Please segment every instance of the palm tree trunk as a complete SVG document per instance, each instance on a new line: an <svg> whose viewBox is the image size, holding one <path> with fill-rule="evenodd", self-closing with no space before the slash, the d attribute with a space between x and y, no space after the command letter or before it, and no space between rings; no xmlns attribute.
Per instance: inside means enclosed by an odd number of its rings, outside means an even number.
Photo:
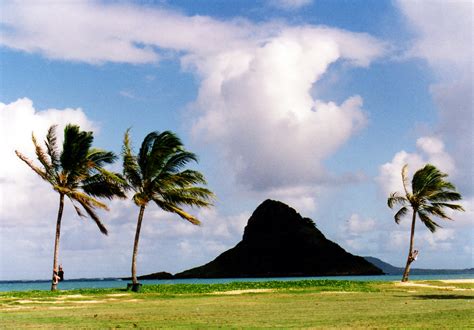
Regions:
<svg viewBox="0 0 474 330"><path fill-rule="evenodd" d="M413 211L410 239L409 251L406 266L403 274L402 281L403 282L409 281L408 280L408 279L410 268L411 263L414 261L413 256L414 236L415 231L416 215L417 211L415 208Z"/></svg>
<svg viewBox="0 0 474 330"><path fill-rule="evenodd" d="M63 212L64 204L64 195L60 194L59 206L57 218L56 229L55 244L54 249L53 270L51 289L51 291L53 291L57 290L57 279L55 278L57 274L58 264L59 245L60 235L61 221Z"/></svg>
<svg viewBox="0 0 474 330"><path fill-rule="evenodd" d="M135 236L133 253L132 258L132 269L131 267L132 275L132 282L135 287L138 283L136 273L136 262L138 250L138 246L141 227L142 222L144 213L145 207L143 204L140 208L137 224L136 232Z"/></svg>

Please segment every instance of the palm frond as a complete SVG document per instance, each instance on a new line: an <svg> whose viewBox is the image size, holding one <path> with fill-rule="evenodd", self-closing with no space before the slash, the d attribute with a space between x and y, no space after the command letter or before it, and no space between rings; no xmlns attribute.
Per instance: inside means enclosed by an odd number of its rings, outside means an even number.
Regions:
<svg viewBox="0 0 474 330"><path fill-rule="evenodd" d="M64 137L63 148L60 159L63 170L70 174L68 180L72 181L77 177L83 174L84 171L87 170L88 160L88 153L93 141L93 136L91 132L80 131L79 126L68 124L64 130Z"/></svg>
<svg viewBox="0 0 474 330"><path fill-rule="evenodd" d="M123 190L124 184L124 180L120 175L101 169L101 173L97 174L86 179L82 181L81 188L85 193L91 196L96 197L100 197L110 199L116 197L123 198L127 198Z"/></svg>
<svg viewBox="0 0 474 330"><path fill-rule="evenodd" d="M461 205L448 203L443 203L435 202L437 203L432 203L433 206L440 208L445 207L453 210L460 211L465 211L465 210Z"/></svg>
<svg viewBox="0 0 474 330"><path fill-rule="evenodd" d="M50 180L54 180L55 174L54 170L47 153L45 151L38 143L34 134L32 134L32 141L34 145L35 149L35 153L39 162L41 163L44 169L44 171L48 176Z"/></svg>
<svg viewBox="0 0 474 330"><path fill-rule="evenodd" d="M106 204L103 203L99 201L85 193L82 193L76 190L75 191L71 191L67 196L81 203L86 203L92 207L94 208L98 208L106 210L109 210Z"/></svg>
<svg viewBox="0 0 474 330"><path fill-rule="evenodd" d="M87 213L91 219L95 222L102 234L108 235L108 232L106 228L102 223L100 219L96 213L95 214L93 206L84 200L77 200L81 205Z"/></svg>
<svg viewBox="0 0 474 330"><path fill-rule="evenodd" d="M440 219L452 220L443 210L441 207L437 207L432 205L424 205L421 210L426 213L437 217L442 218Z"/></svg>
<svg viewBox="0 0 474 330"><path fill-rule="evenodd" d="M166 171L170 170L176 172L180 169L169 166L168 169L166 165L170 159L179 154L185 152L181 141L175 134L169 131L165 131L157 135L149 154L148 155L148 159L145 178L152 180L158 176L163 173L167 173ZM193 156L189 156L192 158Z"/></svg>
<svg viewBox="0 0 474 330"><path fill-rule="evenodd" d="M401 174L402 178L402 181L404 189L406 196L407 196L410 194L408 190L408 180L409 182L408 175L408 164L405 164L402 168Z"/></svg>
<svg viewBox="0 0 474 330"><path fill-rule="evenodd" d="M394 219L397 224L399 224L401 217L405 216L407 214L408 210L409 209L405 206L404 206L395 214Z"/></svg>
<svg viewBox="0 0 474 330"><path fill-rule="evenodd" d="M417 171L414 175L412 181L412 189L414 195L418 195L427 196L436 191L447 189L451 189L454 187L451 183L444 181L444 178L447 177L447 174L441 172L434 166L430 164L426 164L423 168Z"/></svg>
<svg viewBox="0 0 474 330"><path fill-rule="evenodd" d="M158 132L151 132L145 137L143 141L137 158L137 162L140 168L141 173L143 178L144 178L148 177L147 172L148 174L148 163L150 159L149 155L156 139L158 135Z"/></svg>
<svg viewBox="0 0 474 330"><path fill-rule="evenodd" d="M117 158L117 157L113 152L101 150L101 149L94 148L89 150L89 152L87 156L88 161L92 163L94 168L100 168L106 165L106 164L110 164L114 163Z"/></svg>
<svg viewBox="0 0 474 330"><path fill-rule="evenodd" d="M207 184L207 183L204 177L200 172L192 170L186 170L175 174L171 174L167 173L159 177L155 178L152 184L157 186L174 187L172 188L181 187L183 188L198 184L203 184L203 185Z"/></svg>
<svg viewBox="0 0 474 330"><path fill-rule="evenodd" d="M136 156L134 156L130 145L131 144L130 139L129 133L130 129L128 129L125 134L122 152L123 158L123 173L129 184L132 189L137 190L142 184L142 179L140 173L140 168L138 164Z"/></svg>
<svg viewBox="0 0 474 330"><path fill-rule="evenodd" d="M72 198L68 197L75 210L79 217L86 217L86 215L81 211L80 207L77 206Z"/></svg>
<svg viewBox="0 0 474 330"><path fill-rule="evenodd" d="M57 125L52 125L48 130L48 132L46 136L46 139L45 144L47 148L47 152L50 158L52 166L55 172L58 172L60 168L60 154L58 149L56 131Z"/></svg>
<svg viewBox="0 0 474 330"><path fill-rule="evenodd" d="M420 219L427 228L433 233L435 232L437 228L441 228L441 226L439 225L430 218L427 214L422 211L418 211L418 216L419 214Z"/></svg>
<svg viewBox="0 0 474 330"><path fill-rule="evenodd" d="M24 162L36 173L44 180L49 182L48 176L46 172L40 168L34 165L32 161L21 153L19 151L15 150L16 155Z"/></svg>
<svg viewBox="0 0 474 330"><path fill-rule="evenodd" d="M400 196L398 192L393 192L395 193L391 193L389 198L387 200L387 204L389 208L393 208L394 206L398 204L401 205L406 205L408 202L407 198L403 196Z"/></svg>
<svg viewBox="0 0 474 330"><path fill-rule="evenodd" d="M462 198L461 194L455 191L437 190L438 191L431 192L427 197L428 200L432 202L437 202L456 201L461 200Z"/></svg>
<svg viewBox="0 0 474 330"><path fill-rule="evenodd" d="M166 211L177 214L178 215L183 219L195 225L201 225L201 223L197 218L186 212L177 206L175 205L170 204L158 199L153 200L157 205L157 206Z"/></svg>
<svg viewBox="0 0 474 330"><path fill-rule="evenodd" d="M197 156L193 153L182 150L181 150L170 156L166 161L163 167L162 172L166 173L170 173L174 174L179 172L185 165L192 161L197 162L198 160Z"/></svg>
<svg viewBox="0 0 474 330"><path fill-rule="evenodd" d="M166 191L161 194L161 198L168 203L176 205L182 205L202 207L207 207L212 205L212 201L215 197L213 193L209 190L205 188L199 187L190 187L186 188L183 188L171 190ZM156 198L156 196L153 197Z"/></svg>

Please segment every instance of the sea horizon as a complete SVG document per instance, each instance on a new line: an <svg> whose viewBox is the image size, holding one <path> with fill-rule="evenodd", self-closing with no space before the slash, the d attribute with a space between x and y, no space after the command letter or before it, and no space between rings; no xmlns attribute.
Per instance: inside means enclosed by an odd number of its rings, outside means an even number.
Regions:
<svg viewBox="0 0 474 330"><path fill-rule="evenodd" d="M211 278L189 279L144 280L138 281L144 285L175 284L214 284L236 282L251 282L274 281L324 280L339 280L362 281L399 281L402 275L358 275L354 276L322 276L300 277L269 277L247 278ZM126 283L130 281L119 278L81 278L79 279L72 279L63 281L58 285L59 290L66 290L100 288L126 288ZM50 280L40 280L0 280L0 292L41 290L50 290ZM442 280L465 279L474 279L474 274L433 274L431 275L411 275L409 280Z"/></svg>

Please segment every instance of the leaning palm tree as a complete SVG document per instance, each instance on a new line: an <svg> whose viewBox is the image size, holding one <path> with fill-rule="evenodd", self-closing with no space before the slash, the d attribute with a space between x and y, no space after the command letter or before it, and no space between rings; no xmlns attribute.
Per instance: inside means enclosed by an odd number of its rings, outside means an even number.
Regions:
<svg viewBox="0 0 474 330"><path fill-rule="evenodd" d="M451 203L449 202L461 200L462 196L456 190L455 186L451 183L444 180L448 175L440 171L434 165L428 164L416 172L413 177L411 184L411 193L408 187L408 176L407 178L408 167L406 164L402 169L402 179L405 195L396 192L392 193L388 199L388 207L393 208L397 203L402 206L397 212L394 217L396 223L399 224L401 217L407 214L410 207L412 210L412 218L409 251L406 265L401 282L407 282L411 263L416 259L418 251L413 250L414 244L415 223L417 215L421 221L431 232L435 232L437 227L441 227L436 222L432 220L432 216L447 220L452 220L444 211L446 208L459 211L465 211L461 205Z"/></svg>
<svg viewBox="0 0 474 330"><path fill-rule="evenodd" d="M200 221L196 218L182 209L182 206L209 207L214 196L211 191L199 185L206 185L206 180L200 172L188 169L182 170L190 161L198 162L196 155L185 150L183 144L175 134L169 131L149 133L142 142L138 155L133 154L130 144L129 130L127 130L124 137L123 154L123 173L128 182L129 186L134 192L133 201L139 208L139 212L133 249L131 270L132 276L132 289L136 292L139 288L136 272L136 265L140 232L145 209L150 201L154 202L162 210L176 214L185 220L195 225L199 225Z"/></svg>
<svg viewBox="0 0 474 330"><path fill-rule="evenodd" d="M106 198L110 199L116 196L122 198L126 197L122 189L125 185L125 181L120 175L104 169L104 165L113 163L117 157L111 152L92 148L93 136L92 132L80 131L79 126L68 124L64 130L64 138L62 150L59 150L56 133L56 125L51 126L48 131L45 142L46 150L40 145L33 134L32 139L40 166L35 165L31 160L18 151L14 153L44 180L49 183L59 195L59 207L57 216L53 268L53 275L51 288L52 292L57 289L57 278L60 232L65 196L71 201L79 217L86 217L80 206L95 223L103 234L107 234L107 230L96 213L96 209L108 210L107 206L95 198Z"/></svg>

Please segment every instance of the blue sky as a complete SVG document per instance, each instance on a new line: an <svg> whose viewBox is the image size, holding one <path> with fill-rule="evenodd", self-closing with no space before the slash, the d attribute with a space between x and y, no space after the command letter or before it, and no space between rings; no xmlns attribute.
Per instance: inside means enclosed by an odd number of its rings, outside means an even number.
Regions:
<svg viewBox="0 0 474 330"><path fill-rule="evenodd" d="M474 192L473 187L472 34L472 4L468 1L382 1L264 0L260 1L164 1L130 2L98 1L53 2L3 1L0 19L0 121L2 136L1 153L5 156L0 175L0 279L48 278L50 272L57 196L13 155L16 148L32 156L31 132L42 138L50 125L72 122L94 131L96 145L119 153L125 129L132 127L132 139L137 149L144 136L152 130L175 130L189 149L199 154L200 161L196 168L203 172L218 198L214 209L193 211L205 225L196 228L151 206L146 211L139 253L139 273L162 271L176 272L205 263L240 241L247 218L265 198L280 199L312 219L327 236L354 254L375 256L398 266L403 264L408 246L408 220L397 226L385 202L389 192L401 189L400 169L407 162L412 172L429 161L448 173L463 195L465 211L433 235L419 224L415 244L420 251L416 267L464 268L474 266L472 249ZM69 277L126 276L129 272L137 209L131 202L112 201L111 211L102 215L111 235L103 237L92 222L77 218L70 208L66 209L61 240L61 260Z"/></svg>

